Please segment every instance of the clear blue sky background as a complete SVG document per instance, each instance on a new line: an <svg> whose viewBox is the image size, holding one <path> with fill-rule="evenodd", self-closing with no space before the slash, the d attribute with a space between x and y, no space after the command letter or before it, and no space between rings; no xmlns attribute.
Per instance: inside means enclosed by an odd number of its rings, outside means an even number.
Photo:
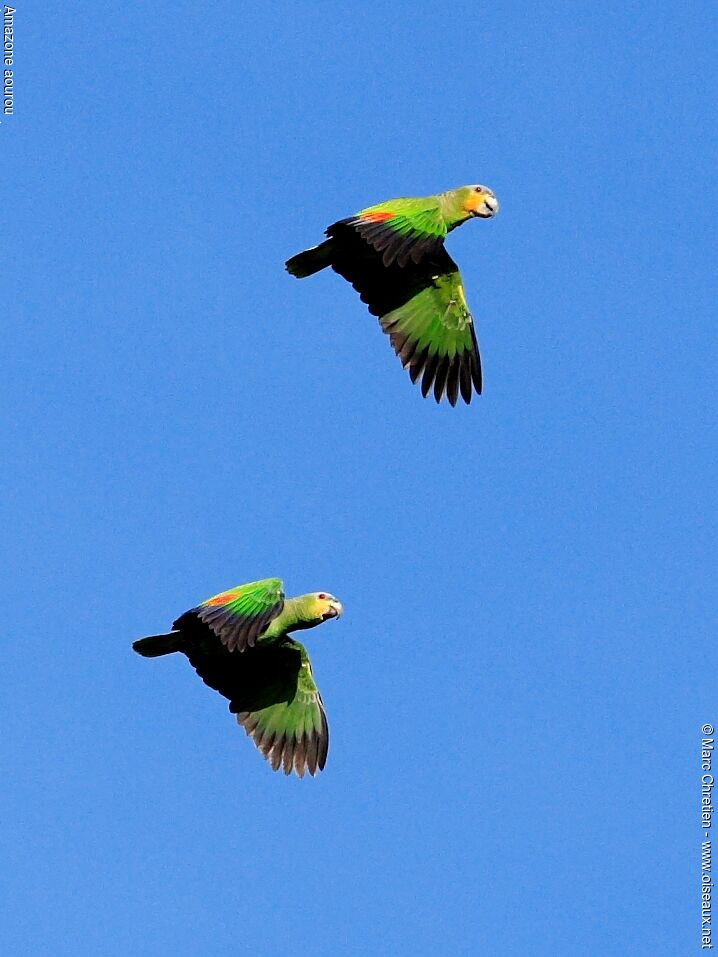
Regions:
<svg viewBox="0 0 718 957"><path fill-rule="evenodd" d="M4 955L252 955L433 955L669 957L699 953L700 725L717 721L713 619L714 392L716 134L712 4L413 4L173 3L17 5L14 117L3 118L3 538L6 549L2 686ZM480 181L494 188L503 206L495 221L471 223L450 237L477 320L485 367L485 395L468 409L423 402L352 289L331 273L298 283L282 271L287 256L319 240L326 224L374 201ZM301 781L273 774L228 714L225 701L202 686L184 659L140 660L129 644L221 588L275 574L291 593L327 588L345 601L346 617L306 636L330 718L333 745L325 774Z"/></svg>

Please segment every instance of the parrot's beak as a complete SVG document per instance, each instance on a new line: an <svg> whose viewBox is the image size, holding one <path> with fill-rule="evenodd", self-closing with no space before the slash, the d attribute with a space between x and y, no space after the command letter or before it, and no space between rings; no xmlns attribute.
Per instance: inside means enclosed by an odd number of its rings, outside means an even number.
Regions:
<svg viewBox="0 0 718 957"><path fill-rule="evenodd" d="M337 600L332 600L329 604L329 608L323 617L325 621L331 618L339 618L343 612L343 605Z"/></svg>
<svg viewBox="0 0 718 957"><path fill-rule="evenodd" d="M482 195L481 201L474 211L474 215L481 218L491 218L499 211L499 203L496 197L492 194L486 193Z"/></svg>

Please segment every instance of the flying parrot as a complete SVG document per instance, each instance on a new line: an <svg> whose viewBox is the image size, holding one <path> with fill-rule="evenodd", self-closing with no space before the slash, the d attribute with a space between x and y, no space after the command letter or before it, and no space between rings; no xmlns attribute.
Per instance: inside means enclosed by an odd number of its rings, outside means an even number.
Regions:
<svg viewBox="0 0 718 957"><path fill-rule="evenodd" d="M483 185L461 187L429 197L399 198L369 207L326 228L327 240L287 260L286 271L298 278L309 276L329 266L351 283L390 338L391 344L414 383L421 377L422 396L426 397L431 389L438 403L445 394L453 407L460 392L465 404L471 402L472 388L480 395L482 388L482 374L478 344L459 269L444 248L446 234L472 217L491 218L500 208L494 192Z"/></svg>
<svg viewBox="0 0 718 957"><path fill-rule="evenodd" d="M313 677L309 656L304 646L290 636L292 632L312 628L342 614L342 603L329 593L318 592L285 599L282 579L270 578L238 586L214 596L181 615L174 623L172 632L142 638L133 643L133 649L144 657L155 657L177 652L182 652L205 683L230 701L229 708L275 770L282 768L287 776L293 770L302 778L306 770L313 776L326 765L329 739L328 725L321 696Z"/></svg>

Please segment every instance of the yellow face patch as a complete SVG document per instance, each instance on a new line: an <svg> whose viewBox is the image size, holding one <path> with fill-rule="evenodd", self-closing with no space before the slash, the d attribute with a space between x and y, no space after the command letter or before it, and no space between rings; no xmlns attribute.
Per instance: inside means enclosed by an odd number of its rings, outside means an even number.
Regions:
<svg viewBox="0 0 718 957"><path fill-rule="evenodd" d="M318 618L323 616L329 611L330 607L330 601L326 598L322 598L317 596L314 603L315 613Z"/></svg>
<svg viewBox="0 0 718 957"><path fill-rule="evenodd" d="M491 197L490 193L486 191L482 191L478 192L474 190L469 195L464 206L465 210L470 213L475 212L482 207L484 200Z"/></svg>

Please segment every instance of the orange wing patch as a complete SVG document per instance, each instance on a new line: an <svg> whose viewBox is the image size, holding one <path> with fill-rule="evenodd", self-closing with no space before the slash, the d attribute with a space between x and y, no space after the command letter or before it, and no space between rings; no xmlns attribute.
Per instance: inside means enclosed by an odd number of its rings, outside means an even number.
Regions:
<svg viewBox="0 0 718 957"><path fill-rule="evenodd" d="M360 219L373 222L384 222L395 217L397 214L393 212L370 212L361 214Z"/></svg>
<svg viewBox="0 0 718 957"><path fill-rule="evenodd" d="M227 593L223 593L213 597L204 603L206 605L222 605L227 603L236 598L236 593L229 592Z"/></svg>

